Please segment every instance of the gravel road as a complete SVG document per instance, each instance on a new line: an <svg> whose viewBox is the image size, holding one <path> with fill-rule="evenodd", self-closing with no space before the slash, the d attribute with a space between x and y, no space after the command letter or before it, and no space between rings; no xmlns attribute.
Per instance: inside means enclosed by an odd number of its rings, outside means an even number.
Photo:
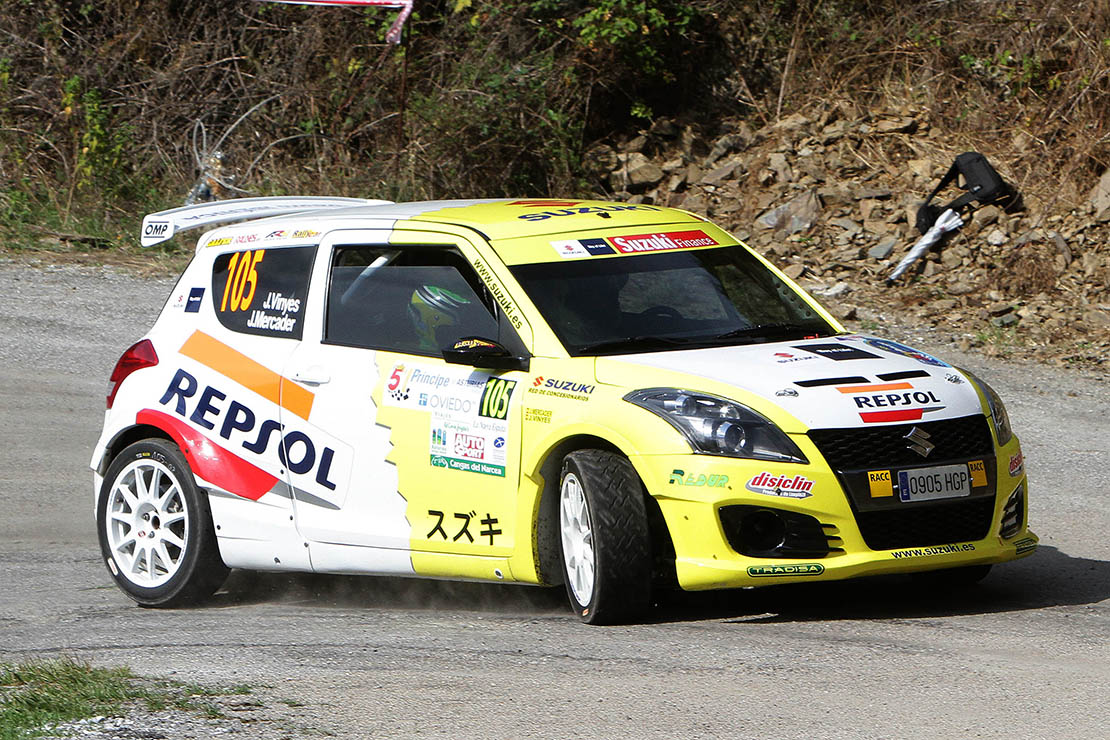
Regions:
<svg viewBox="0 0 1110 740"><path fill-rule="evenodd" d="M128 665L137 673L216 685L250 684L254 692L225 706L229 719L210 722L141 713L131 719L86 723L72 730L72 737L310 737L325 733L341 737L642 738L927 738L946 737L1105 738L1110 722L1110 435L1110 382L1104 373L1066 371L955 353L938 337L892 327L885 333L942 355L986 377L1003 394L1024 446L1031 487L1031 519L1043 546L1032 558L997 567L979 587L963 593L924 590L909 579L890 578L678 597L659 609L652 624L594 629L580 624L566 609L562 593L531 588L367 578L293 577L236 573L211 607L166 611L137 609L112 583L99 558L93 526L89 457L100 426L108 375L119 353L146 331L173 284L98 267L29 265L0 261L0 364L0 661L16 662L62 654L101 665Z"/></svg>

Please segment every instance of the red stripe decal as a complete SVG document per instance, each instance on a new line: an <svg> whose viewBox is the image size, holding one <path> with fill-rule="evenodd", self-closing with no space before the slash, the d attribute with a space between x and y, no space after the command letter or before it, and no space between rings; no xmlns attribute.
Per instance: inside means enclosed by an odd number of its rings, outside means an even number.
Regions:
<svg viewBox="0 0 1110 740"><path fill-rule="evenodd" d="M866 412L860 412L860 416L863 422L868 423L884 422L907 421L921 420L924 409L918 408L916 409L908 409Z"/></svg>
<svg viewBox="0 0 1110 740"><path fill-rule="evenodd" d="M157 410L145 409L138 412L136 419L137 423L154 426L168 433L183 452L192 470L201 477L236 495L252 500L258 500L278 482L277 478L213 442L179 419Z"/></svg>

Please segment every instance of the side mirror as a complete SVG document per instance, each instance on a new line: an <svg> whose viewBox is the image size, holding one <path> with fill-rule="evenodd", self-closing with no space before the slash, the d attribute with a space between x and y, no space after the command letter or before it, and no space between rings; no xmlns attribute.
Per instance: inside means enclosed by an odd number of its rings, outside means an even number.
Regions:
<svg viewBox="0 0 1110 740"><path fill-rule="evenodd" d="M529 357L512 355L504 346L495 341L479 337L467 337L457 340L451 347L442 349L442 357L447 363L465 365L484 369L528 371L530 363Z"/></svg>

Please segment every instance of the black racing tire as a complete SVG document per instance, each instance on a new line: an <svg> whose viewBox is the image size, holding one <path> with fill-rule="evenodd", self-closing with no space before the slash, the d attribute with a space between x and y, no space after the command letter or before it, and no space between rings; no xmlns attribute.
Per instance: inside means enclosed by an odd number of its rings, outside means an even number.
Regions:
<svg viewBox="0 0 1110 740"><path fill-rule="evenodd" d="M133 600L144 607L172 607L192 605L207 599L224 583L229 571L220 557L207 496L201 493L181 452L172 442L152 437L129 445L114 458L106 473L97 501L96 514L98 537L105 564L116 583Z"/></svg>
<svg viewBox="0 0 1110 740"><path fill-rule="evenodd" d="M599 450L581 450L569 454L564 458L560 482L559 509L559 541L568 597L572 607L584 622L592 624L614 624L637 620L650 606L652 578L651 544L643 489L636 472L627 458L611 452Z"/></svg>

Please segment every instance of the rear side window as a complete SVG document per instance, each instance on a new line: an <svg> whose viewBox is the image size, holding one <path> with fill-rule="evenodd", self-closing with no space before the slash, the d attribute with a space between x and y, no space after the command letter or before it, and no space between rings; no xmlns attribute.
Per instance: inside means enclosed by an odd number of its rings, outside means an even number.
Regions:
<svg viewBox="0 0 1110 740"><path fill-rule="evenodd" d="M519 339L477 276L461 254L452 249L407 247L403 250L382 246L337 247L331 270L325 337L326 342L351 346L435 356L462 337L477 336L498 340L510 348L519 348Z"/></svg>
<svg viewBox="0 0 1110 740"><path fill-rule="evenodd" d="M245 250L219 255L214 262L211 294L216 314L223 327L240 333L301 339L305 304L316 247L300 247Z"/></svg>

